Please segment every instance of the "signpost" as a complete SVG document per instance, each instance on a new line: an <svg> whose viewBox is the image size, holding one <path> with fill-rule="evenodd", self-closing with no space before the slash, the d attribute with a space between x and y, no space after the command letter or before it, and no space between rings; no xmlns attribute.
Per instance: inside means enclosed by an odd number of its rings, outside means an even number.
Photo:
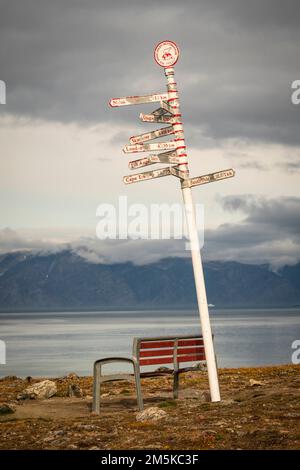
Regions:
<svg viewBox="0 0 300 470"><path fill-rule="evenodd" d="M143 144L127 145L123 148L123 152L126 153L138 153L140 152L166 150L164 151L176 149L180 146L178 142L174 140L175 141L163 142L148 144Z"/></svg>
<svg viewBox="0 0 300 470"><path fill-rule="evenodd" d="M183 186L187 186L191 187L206 184L212 182L218 181L224 179L230 178L235 176L235 171L232 169L227 169L229 170L224 170L217 172L205 175L192 178L189 179L187 183Z"/></svg>
<svg viewBox="0 0 300 470"><path fill-rule="evenodd" d="M136 136L130 137L129 141L130 141L131 144L141 143L168 135L173 134L175 133L172 125L168 127L163 128Z"/></svg>
<svg viewBox="0 0 300 470"><path fill-rule="evenodd" d="M144 122L157 123L168 123L173 124L171 123L176 122L176 118L175 118L171 116L167 116L163 115L157 116L152 113L153 114L145 114L141 113L140 115L140 119Z"/></svg>
<svg viewBox="0 0 300 470"><path fill-rule="evenodd" d="M112 98L109 103L111 107L117 107L129 105L142 104L150 103L155 102L160 102L164 100L168 100L169 98L169 94L167 93L160 93L162 94L157 94L141 96L131 96L119 98Z"/></svg>
<svg viewBox="0 0 300 470"><path fill-rule="evenodd" d="M171 167L165 167L167 168L163 168L132 175L125 176L124 175L123 180L125 184L129 184L138 182L150 179L171 175Z"/></svg>
<svg viewBox="0 0 300 470"><path fill-rule="evenodd" d="M140 113L140 119L144 122L172 124L170 126L136 136L130 137L130 145L126 145L123 150L125 154L160 150L165 152L157 154L151 154L146 157L129 162L129 169L136 169L156 163L168 163L173 165L155 170L124 176L123 180L125 184L129 184L166 176L174 176L180 180L187 221L187 225L191 247L191 251L197 298L208 372L210 391L212 401L220 401L220 394L216 363L210 322L204 277L191 188L197 186L233 177L235 173L233 169L228 169L192 178L189 177L188 163L177 87L174 77L174 66L179 56L179 49L173 41L162 41L155 47L154 56L156 63L163 67L167 82L167 93L160 93L151 95L114 98L109 102L112 107L159 102L161 106L149 114ZM149 143L145 142L170 134L175 134L175 139L167 142Z"/></svg>
<svg viewBox="0 0 300 470"><path fill-rule="evenodd" d="M188 160L187 159L185 155L179 155L178 156L177 151L172 151L170 152L166 152L158 154L153 154L143 158L129 162L129 168L132 169L140 168L146 166L156 163L168 163L175 164L184 163Z"/></svg>

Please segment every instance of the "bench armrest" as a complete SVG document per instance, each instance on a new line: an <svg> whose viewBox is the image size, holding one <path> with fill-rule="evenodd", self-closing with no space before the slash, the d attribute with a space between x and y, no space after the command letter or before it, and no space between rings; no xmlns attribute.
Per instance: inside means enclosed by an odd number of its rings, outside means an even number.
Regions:
<svg viewBox="0 0 300 470"><path fill-rule="evenodd" d="M93 404L92 408L95 413L99 415L100 409L100 387L101 383L109 381L121 380L125 380L134 381L136 386L137 397L138 405L140 412L143 408L143 403L141 390L140 379L135 359L120 357L108 357L94 361L94 370L93 393ZM125 373L127 374L120 373L101 376L101 369L103 364L113 363L124 362L133 366L133 374Z"/></svg>
<svg viewBox="0 0 300 470"><path fill-rule="evenodd" d="M95 366L99 364L104 364L114 362L127 362L131 364L135 364L134 363L133 359L129 358L121 357L109 357L101 359L95 361L94 363L94 367Z"/></svg>

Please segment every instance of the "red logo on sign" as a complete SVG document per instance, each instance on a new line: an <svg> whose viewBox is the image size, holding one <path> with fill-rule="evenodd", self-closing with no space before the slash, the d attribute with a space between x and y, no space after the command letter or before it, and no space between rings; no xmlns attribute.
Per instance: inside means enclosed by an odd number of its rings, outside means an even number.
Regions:
<svg viewBox="0 0 300 470"><path fill-rule="evenodd" d="M163 41L158 44L155 48L154 55L155 60L160 66L165 67L172 67L177 62L179 55L179 49L177 45L172 41Z"/></svg>

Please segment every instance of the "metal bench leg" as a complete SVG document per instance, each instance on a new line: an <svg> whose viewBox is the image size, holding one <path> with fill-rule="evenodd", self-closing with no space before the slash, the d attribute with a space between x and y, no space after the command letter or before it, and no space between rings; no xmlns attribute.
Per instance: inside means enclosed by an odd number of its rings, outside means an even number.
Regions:
<svg viewBox="0 0 300 470"><path fill-rule="evenodd" d="M179 382L179 373L176 371L174 371L173 389L173 395L174 399L176 399L178 398Z"/></svg>
<svg viewBox="0 0 300 470"><path fill-rule="evenodd" d="M137 402L139 410L142 411L143 409L143 402L141 385L140 372L138 367L136 363L134 363L134 369L135 381L137 398Z"/></svg>
<svg viewBox="0 0 300 470"><path fill-rule="evenodd" d="M96 362L94 364L94 370L93 391L93 405L92 409L94 413L100 414L100 387L101 379L100 381L101 373L101 364L100 364Z"/></svg>

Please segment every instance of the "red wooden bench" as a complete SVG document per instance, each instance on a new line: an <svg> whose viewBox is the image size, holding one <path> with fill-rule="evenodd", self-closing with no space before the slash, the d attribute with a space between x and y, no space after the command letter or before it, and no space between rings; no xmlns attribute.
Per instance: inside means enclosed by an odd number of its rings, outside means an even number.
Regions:
<svg viewBox="0 0 300 470"><path fill-rule="evenodd" d="M178 399L179 377L180 373L196 369L199 362L206 361L204 347L203 336L189 336L145 338L134 338L133 345L133 358L114 357L97 360L94 364L93 408L94 413L100 413L100 384L104 382L118 380L129 380L135 382L137 397L138 409L143 410L143 402L141 386L141 377L154 377L167 374L173 374L174 379L173 384L173 397ZM134 374L118 374L102 375L102 365L116 362L125 362L132 365ZM169 366L163 370L147 371L141 372L141 368L155 366Z"/></svg>

